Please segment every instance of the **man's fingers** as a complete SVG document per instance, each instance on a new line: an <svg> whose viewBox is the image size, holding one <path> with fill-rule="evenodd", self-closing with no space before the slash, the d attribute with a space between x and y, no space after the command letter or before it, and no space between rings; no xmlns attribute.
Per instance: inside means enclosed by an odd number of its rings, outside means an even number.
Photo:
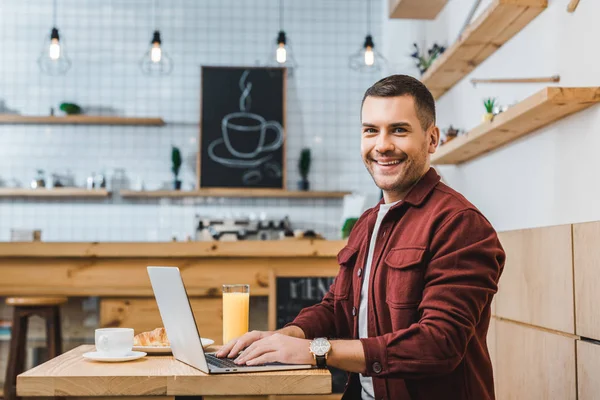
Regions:
<svg viewBox="0 0 600 400"><path fill-rule="evenodd" d="M276 351L270 351L259 356L246 362L246 365L257 365L269 363L278 361L278 352Z"/></svg>
<svg viewBox="0 0 600 400"><path fill-rule="evenodd" d="M217 357L222 357L229 353L232 350L236 343L238 339L233 339L228 342L228 343L223 345L221 349L216 353Z"/></svg>
<svg viewBox="0 0 600 400"><path fill-rule="evenodd" d="M255 342L260 339L260 332L254 331L245 334L239 338L227 356L229 358L233 358L237 357L240 352Z"/></svg>
<svg viewBox="0 0 600 400"><path fill-rule="evenodd" d="M243 364L250 360L259 356L265 353L273 350L273 346L269 345L268 341L262 340L255 342L243 352L241 356L234 361L238 364Z"/></svg>

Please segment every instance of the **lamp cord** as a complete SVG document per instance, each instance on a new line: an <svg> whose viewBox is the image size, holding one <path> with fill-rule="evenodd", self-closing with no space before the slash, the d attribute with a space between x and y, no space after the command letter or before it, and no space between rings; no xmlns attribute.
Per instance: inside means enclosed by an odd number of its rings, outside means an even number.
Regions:
<svg viewBox="0 0 600 400"><path fill-rule="evenodd" d="M152 15L152 29L154 30L158 30L157 26L156 25L156 16L157 0L154 0L153 2Z"/></svg>
<svg viewBox="0 0 600 400"><path fill-rule="evenodd" d="M53 0L53 27L56 27L57 25L57 0Z"/></svg>
<svg viewBox="0 0 600 400"><path fill-rule="evenodd" d="M283 19L284 15L283 4L283 0L279 0L279 30L282 31L283 31Z"/></svg>
<svg viewBox="0 0 600 400"><path fill-rule="evenodd" d="M371 20L370 11L371 13L370 6L370 0L366 0L367 8L367 34L370 35L371 33L371 27L370 29L371 24Z"/></svg>

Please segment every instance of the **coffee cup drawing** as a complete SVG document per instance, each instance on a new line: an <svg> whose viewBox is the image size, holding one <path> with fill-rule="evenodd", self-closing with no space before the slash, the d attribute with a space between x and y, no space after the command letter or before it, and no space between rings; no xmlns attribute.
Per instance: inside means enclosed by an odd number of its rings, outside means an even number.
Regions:
<svg viewBox="0 0 600 400"><path fill-rule="evenodd" d="M256 168L269 161L274 157L275 151L282 147L284 139L283 128L278 121L268 121L261 115L249 112L251 101L250 93L252 88L252 83L247 83L246 80L250 71L246 69L239 80L239 86L242 93L239 100L240 111L233 112L225 115L221 121L221 137L213 140L208 147L208 155L213 161L230 168ZM251 185L258 184L263 179L263 175L258 171L244 171L242 179L245 185ZM279 163L271 162L273 171L281 170ZM270 173L269 176L275 177L277 174Z"/></svg>
<svg viewBox="0 0 600 400"><path fill-rule="evenodd" d="M249 159L255 157L262 152L267 152L275 150L281 146L283 139L283 134L281 125L275 121L266 121L261 115L245 112L235 112L225 116L222 121L222 133L225 145L231 154L237 157ZM265 144L267 134L269 130L275 132L275 138L271 143Z"/></svg>

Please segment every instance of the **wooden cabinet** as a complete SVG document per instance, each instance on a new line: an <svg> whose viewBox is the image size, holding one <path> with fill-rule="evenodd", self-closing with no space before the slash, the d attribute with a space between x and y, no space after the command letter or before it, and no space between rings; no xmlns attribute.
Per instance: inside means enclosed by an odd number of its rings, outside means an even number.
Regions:
<svg viewBox="0 0 600 400"><path fill-rule="evenodd" d="M597 399L600 393L600 379L597 378L600 374L600 345L582 341L577 341L577 363L578 385L578 400L590 400Z"/></svg>
<svg viewBox="0 0 600 400"><path fill-rule="evenodd" d="M550 329L573 334L574 327L573 280L571 225L565 225L525 230L520 230L501 233L500 239L507 255L506 265L499 284L499 291L496 297L496 315L509 319Z"/></svg>
<svg viewBox="0 0 600 400"><path fill-rule="evenodd" d="M600 281L600 222L590 222L592 223L577 224L573 225L574 261L575 300L576 308L576 333L581 336L600 340L600 315L598 308Z"/></svg>
<svg viewBox="0 0 600 400"><path fill-rule="evenodd" d="M576 399L576 384L575 339L519 324L498 320L496 326L497 354L496 353L497 400L530 399L556 399L565 400Z"/></svg>

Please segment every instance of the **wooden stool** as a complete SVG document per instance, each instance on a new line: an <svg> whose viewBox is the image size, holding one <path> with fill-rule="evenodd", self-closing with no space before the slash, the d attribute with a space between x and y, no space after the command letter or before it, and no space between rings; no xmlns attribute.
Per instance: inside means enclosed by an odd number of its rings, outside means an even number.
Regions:
<svg viewBox="0 0 600 400"><path fill-rule="evenodd" d="M14 310L9 355L4 390L4 400L13 400L17 399L16 388L16 376L25 371L25 365L27 338L27 333L29 317L37 315L46 320L46 335L48 354L49 358L53 358L62 353L62 340L60 318L60 306L68 301L66 297L12 297L6 299L6 304L14 306Z"/></svg>

